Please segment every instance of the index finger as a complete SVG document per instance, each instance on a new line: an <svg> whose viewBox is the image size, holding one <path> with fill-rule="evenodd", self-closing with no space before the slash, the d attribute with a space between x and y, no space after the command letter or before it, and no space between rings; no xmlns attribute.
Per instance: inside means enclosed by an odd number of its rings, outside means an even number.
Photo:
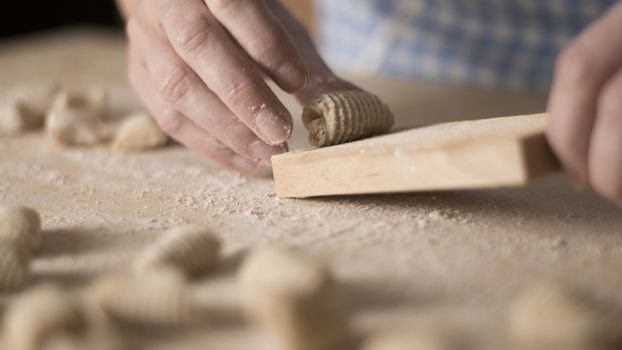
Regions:
<svg viewBox="0 0 622 350"><path fill-rule="evenodd" d="M182 58L233 113L263 140L270 144L281 144L289 138L292 128L292 118L287 110L273 93L261 76L256 65L243 53L209 11L205 4L192 0L183 0L184 6L170 6L161 23L164 31L176 51ZM178 5L182 0L174 3Z"/></svg>
<svg viewBox="0 0 622 350"><path fill-rule="evenodd" d="M293 92L302 88L306 82L307 70L297 47L292 38L283 26L262 0L204 0L211 12L219 22L223 24L227 30L251 57L281 88L289 92Z"/></svg>

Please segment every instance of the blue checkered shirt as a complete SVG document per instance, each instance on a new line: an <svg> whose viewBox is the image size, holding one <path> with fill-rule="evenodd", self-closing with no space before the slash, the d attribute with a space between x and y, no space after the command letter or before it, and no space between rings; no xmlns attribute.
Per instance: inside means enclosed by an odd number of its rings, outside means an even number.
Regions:
<svg viewBox="0 0 622 350"><path fill-rule="evenodd" d="M320 50L330 66L339 71L398 76L450 84L515 89L545 89L550 85L556 56L563 47L586 26L605 12L617 0L315 0L318 22L316 35Z"/></svg>

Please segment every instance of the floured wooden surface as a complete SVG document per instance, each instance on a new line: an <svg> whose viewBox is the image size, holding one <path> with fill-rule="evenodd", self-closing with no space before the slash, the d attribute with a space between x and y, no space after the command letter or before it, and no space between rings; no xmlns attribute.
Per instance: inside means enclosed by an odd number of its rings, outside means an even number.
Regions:
<svg viewBox="0 0 622 350"><path fill-rule="evenodd" d="M622 211L588 191L576 192L560 176L542 181L528 188L290 200L276 198L273 181L268 177L248 178L213 166L181 147L172 147L139 155L124 155L103 149L55 149L37 132L18 137L0 138L0 203L8 205L25 204L41 211L45 233L42 252L34 258L34 281L55 280L70 285L81 285L96 272L133 257L139 248L155 240L162 230L184 223L206 223L225 239L225 255L278 242L302 247L305 251L332 262L337 274L347 282L352 304L360 311L355 322L363 330L399 322L428 322L440 319L466 322L477 328L501 329L511 295L534 279L557 279L581 287L622 307ZM99 84L110 87L114 111L120 115L139 106L124 81L124 42L117 37L84 31L2 45L0 50L1 88L22 80L56 76L65 85ZM460 118L536 113L543 109L542 97L495 95L394 82L366 80L360 83L378 94L393 108L399 129ZM257 336L237 324L158 337L135 335L155 349L181 349L212 345L224 349L258 349ZM208 279L198 282L198 292L217 293L220 283ZM294 148L305 147L306 134L297 118ZM295 116L300 116L300 107L292 107ZM416 120L405 120L404 116L416 116Z"/></svg>
<svg viewBox="0 0 622 350"><path fill-rule="evenodd" d="M504 122L498 123L488 123L481 120L474 121L467 123L448 123L436 125L433 127L423 127L399 132L390 136L386 135L367 139L357 142L364 146L403 145L411 150L421 150L437 148L439 144L443 145L447 144L467 142L485 138L521 135L529 135L542 130L546 121L542 115L538 114L534 115L526 115L519 118L503 118ZM327 153L337 151L348 146L346 145L340 145L333 147L320 150ZM477 128L472 126L477 124Z"/></svg>

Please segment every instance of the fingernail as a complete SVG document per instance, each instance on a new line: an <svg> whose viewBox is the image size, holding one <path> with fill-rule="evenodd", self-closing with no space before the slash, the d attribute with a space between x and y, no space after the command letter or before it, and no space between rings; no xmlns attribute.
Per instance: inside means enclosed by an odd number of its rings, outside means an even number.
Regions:
<svg viewBox="0 0 622 350"><path fill-rule="evenodd" d="M265 165L271 166L271 156L282 153L287 151L287 147L283 145L269 145L265 143L260 140L255 140L249 145L248 149L252 156L256 158L260 161Z"/></svg>
<svg viewBox="0 0 622 350"><path fill-rule="evenodd" d="M291 63L286 63L277 68L276 74L280 84L285 90L289 92L293 92L299 90L305 86L307 77L306 73L301 67Z"/></svg>
<svg viewBox="0 0 622 350"><path fill-rule="evenodd" d="M258 171L260 167L258 163L241 156L235 156L231 158L231 162L232 166L241 172L247 174L253 174Z"/></svg>
<svg viewBox="0 0 622 350"><path fill-rule="evenodd" d="M268 143L273 145L280 144L287 140L289 138L291 131L291 119L290 115L281 117L268 108L265 108L258 113L255 120L256 127L262 138Z"/></svg>

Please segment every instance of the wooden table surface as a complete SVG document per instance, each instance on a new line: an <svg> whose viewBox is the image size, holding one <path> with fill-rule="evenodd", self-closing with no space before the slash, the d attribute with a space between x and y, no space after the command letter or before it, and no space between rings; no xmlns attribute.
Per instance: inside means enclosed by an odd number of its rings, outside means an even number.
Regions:
<svg viewBox="0 0 622 350"><path fill-rule="evenodd" d="M33 263L33 284L50 281L73 287L82 285L97 273L132 257L140 248L154 240L167 227L189 222L207 224L225 239L226 253L232 259L245 251L277 243L293 245L320 259L330 261L356 313L354 323L362 332L406 322L425 323L440 320L469 324L481 336L503 328L508 303L517 291L538 280L557 280L586 290L614 305L622 306L622 210L586 190L576 191L560 176L551 177L524 188L356 196L308 199L278 199L270 175L251 178L217 168L178 145L140 155L121 155L104 148L62 150L51 146L43 135L37 132L13 137L0 137L0 203L6 205L27 204L42 212L45 232L44 247ZM118 34L81 28L0 43L0 90L25 81L56 79L66 86L103 85L110 89L114 116L141 107L125 82L125 40ZM544 108L545 96L446 88L405 81L359 78L353 80L385 99L398 117L398 127L417 126L442 121L541 112ZM135 335L136 340L156 349L196 348L198 343L212 349L258 349L257 335L241 324L170 334L159 337ZM195 281L198 293L219 298L232 277L225 273ZM298 119L292 148L305 147L305 132ZM285 97L295 117L300 115L300 107ZM10 296L3 296L4 304L10 302Z"/></svg>

